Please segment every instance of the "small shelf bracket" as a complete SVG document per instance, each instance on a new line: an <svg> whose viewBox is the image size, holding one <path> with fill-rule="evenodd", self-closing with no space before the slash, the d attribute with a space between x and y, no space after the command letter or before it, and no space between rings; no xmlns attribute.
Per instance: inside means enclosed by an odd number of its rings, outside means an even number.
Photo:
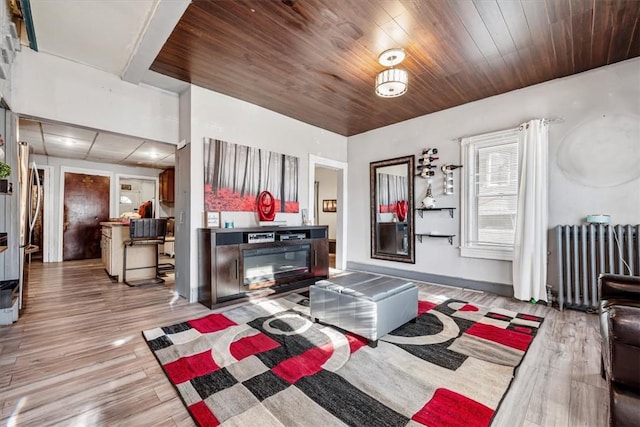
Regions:
<svg viewBox="0 0 640 427"><path fill-rule="evenodd" d="M455 235L445 235L425 234L416 234L415 236L417 237L420 243L422 243L422 239L423 237L442 238L447 238L448 241L450 245L453 245L453 237L455 237Z"/></svg>
<svg viewBox="0 0 640 427"><path fill-rule="evenodd" d="M444 207L442 208L417 208L418 213L421 218L423 218L423 212L426 211L437 211L448 210L451 218L454 218L454 213L455 207Z"/></svg>

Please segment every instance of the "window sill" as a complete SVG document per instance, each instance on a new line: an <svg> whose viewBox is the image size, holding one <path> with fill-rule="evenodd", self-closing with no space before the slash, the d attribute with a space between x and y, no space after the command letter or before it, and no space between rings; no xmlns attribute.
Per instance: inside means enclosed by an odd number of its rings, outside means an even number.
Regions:
<svg viewBox="0 0 640 427"><path fill-rule="evenodd" d="M493 247L461 247L460 256L465 257L487 259L510 261L514 260L513 259L513 249L509 248Z"/></svg>

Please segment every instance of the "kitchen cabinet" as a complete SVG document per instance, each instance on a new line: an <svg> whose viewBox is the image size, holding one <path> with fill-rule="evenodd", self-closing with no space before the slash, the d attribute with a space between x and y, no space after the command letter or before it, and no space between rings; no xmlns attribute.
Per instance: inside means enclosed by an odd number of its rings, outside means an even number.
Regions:
<svg viewBox="0 0 640 427"><path fill-rule="evenodd" d="M311 272L314 277L328 277L329 271L329 244L328 239L312 239L311 251L312 249Z"/></svg>
<svg viewBox="0 0 640 427"><path fill-rule="evenodd" d="M173 203L175 200L175 169L165 169L159 176L159 196L160 202L169 203Z"/></svg>
<svg viewBox="0 0 640 427"><path fill-rule="evenodd" d="M216 261L219 268L216 269L217 297L226 297L236 295L241 292L240 281L240 263L241 259L240 254L239 245L233 245L229 246L221 246L216 248Z"/></svg>

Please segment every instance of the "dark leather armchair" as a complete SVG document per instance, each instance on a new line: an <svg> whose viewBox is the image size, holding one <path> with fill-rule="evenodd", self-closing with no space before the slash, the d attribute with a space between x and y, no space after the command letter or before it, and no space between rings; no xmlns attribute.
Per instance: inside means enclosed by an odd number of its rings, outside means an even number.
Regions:
<svg viewBox="0 0 640 427"><path fill-rule="evenodd" d="M610 397L610 426L622 427L627 426L640 426L640 277L609 274L602 274L599 279L600 297L600 315L602 346L602 373L608 382Z"/></svg>

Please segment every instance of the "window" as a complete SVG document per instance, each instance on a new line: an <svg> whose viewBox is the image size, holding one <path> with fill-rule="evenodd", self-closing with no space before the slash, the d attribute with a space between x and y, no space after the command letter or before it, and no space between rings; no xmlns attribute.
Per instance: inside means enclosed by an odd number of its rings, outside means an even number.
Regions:
<svg viewBox="0 0 640 427"><path fill-rule="evenodd" d="M464 177L462 181L462 194L461 255L468 257L508 260L512 259L516 220L519 166L519 129L514 129L465 138L461 141L464 170Z"/></svg>

